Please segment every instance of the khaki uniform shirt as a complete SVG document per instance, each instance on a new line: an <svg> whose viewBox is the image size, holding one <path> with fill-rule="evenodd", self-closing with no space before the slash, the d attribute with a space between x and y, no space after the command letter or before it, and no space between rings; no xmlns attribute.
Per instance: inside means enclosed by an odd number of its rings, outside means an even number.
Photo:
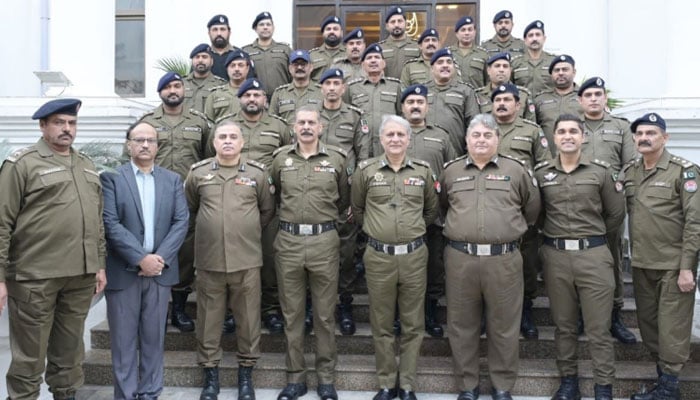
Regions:
<svg viewBox="0 0 700 400"><path fill-rule="evenodd" d="M385 76L400 79L402 69L406 61L420 56L420 49L418 43L407 35L406 38L398 41L394 40L390 37L379 42L379 44L382 48L384 58L386 63L385 72L384 70Z"/></svg>
<svg viewBox="0 0 700 400"><path fill-rule="evenodd" d="M432 79L432 72L430 62L430 60L426 60L421 57L418 57L407 61L403 66L400 77L401 84L405 87L415 84L422 84Z"/></svg>
<svg viewBox="0 0 700 400"><path fill-rule="evenodd" d="M345 45L341 43L336 49L330 49L325 43L318 47L314 48L309 51L310 58L313 65L311 76L312 81L318 82L323 72L327 69L338 59L344 57L345 53Z"/></svg>
<svg viewBox="0 0 700 400"><path fill-rule="evenodd" d="M279 87L274 91L270 102L269 112L282 118L289 123L293 121L295 112L298 108L308 104L314 105L320 108L323 102L323 97L320 86L312 80L307 87L299 89L295 87L293 82Z"/></svg>
<svg viewBox="0 0 700 400"><path fill-rule="evenodd" d="M102 216L103 198L99 175L90 159L72 149L70 157L56 155L42 138L35 145L16 151L5 160L0 168L0 276L0 283L9 280L22 281L68 277L94 273L105 268L106 251Z"/></svg>
<svg viewBox="0 0 700 400"><path fill-rule="evenodd" d="M529 168L533 168L537 164L549 158L550 154L548 148L549 144L541 129L534 123L517 117L514 122L510 124L499 124L500 137L499 141L498 150L499 154L507 155L525 162Z"/></svg>
<svg viewBox="0 0 700 400"><path fill-rule="evenodd" d="M419 128L412 128L412 133L407 153L410 158L417 159L427 162L436 176L442 173L444 164L456 158L457 156L448 134L446 131L439 127L427 125Z"/></svg>
<svg viewBox="0 0 700 400"><path fill-rule="evenodd" d="M377 156L383 153L383 149L379 142L379 130L383 115L389 114L396 115L400 115L400 107L401 85L398 79L387 77L382 77L377 84L372 83L368 78L360 77L349 82L344 97L344 101L361 109L364 117L368 123L369 127L371 142L371 148L369 153L369 157Z"/></svg>
<svg viewBox="0 0 700 400"><path fill-rule="evenodd" d="M344 214L349 204L349 185L348 176L352 174L352 168L347 165L345 151L335 146L319 143L318 153L306 159L298 152L298 144L286 146L275 152L271 173L276 189L277 201L279 205L279 220L288 222L302 224L317 224L332 221L338 221L339 215Z"/></svg>
<svg viewBox="0 0 700 400"><path fill-rule="evenodd" d="M465 135L466 129L471 119L479 113L476 96L472 88L466 84L458 81L455 77L448 85L438 86L433 78L426 85L428 89L428 102L429 106L426 118L428 124L439 126L447 131L450 137L453 146L457 155L463 155L465 152Z"/></svg>
<svg viewBox="0 0 700 400"><path fill-rule="evenodd" d="M288 68L288 60L292 50L288 43L281 42L277 42L273 40L270 46L266 48L260 46L257 38L254 42L243 47L243 50L247 52L254 64L257 77L263 83L268 99L272 96L274 89L280 86L291 82L292 78Z"/></svg>
<svg viewBox="0 0 700 400"><path fill-rule="evenodd" d="M238 88L233 88L229 83L221 86L214 88L205 103L204 113L211 122L217 122L227 115L236 114L240 111L240 100L237 96Z"/></svg>
<svg viewBox="0 0 700 400"><path fill-rule="evenodd" d="M544 222L543 229L544 235L553 238L567 238L578 239L594 236L604 236L610 231L619 229L625 217L624 193L622 184L616 184L616 175L608 163L597 160L591 160L583 154L578 165L573 171L567 173L563 170L559 157L537 164L534 173L538 181L544 206L543 211Z"/></svg>
<svg viewBox="0 0 700 400"><path fill-rule="evenodd" d="M632 257L632 267L662 270L695 270L697 265L697 253L700 248L700 196L697 192L700 170L695 164L671 154L666 149L657 164L651 171L645 171L642 158L635 160L625 166L623 178L629 214Z"/></svg>
<svg viewBox="0 0 700 400"><path fill-rule="evenodd" d="M497 35L494 35L492 38L482 42L481 46L486 49L489 57L501 52L507 52L511 54L511 56L522 54L526 52L526 47L525 42L521 39L511 36L509 40L505 42L499 41Z"/></svg>
<svg viewBox="0 0 700 400"><path fill-rule="evenodd" d="M462 49L455 45L450 47L458 70L462 81L469 84L474 88L478 88L484 86L488 81L486 74L486 62L489 57L485 48L478 46L474 46L470 49Z"/></svg>
<svg viewBox="0 0 700 400"><path fill-rule="evenodd" d="M345 57L336 61L330 66L333 68L337 68L342 70L344 75L344 80L346 83L355 78L364 76L364 72L361 63L353 64L349 59Z"/></svg>
<svg viewBox="0 0 700 400"><path fill-rule="evenodd" d="M195 265L198 270L229 273L262 266L262 248L261 241L262 227L269 223L274 214L275 208L274 198L270 189L270 180L265 165L255 161L241 159L240 164L234 167L220 166L214 157L201 161L193 166L185 182L185 190L191 218L195 227Z"/></svg>
<svg viewBox="0 0 700 400"><path fill-rule="evenodd" d="M215 88L219 87L226 84L227 81L211 73L206 78L200 79L194 77L194 73L191 73L183 78L183 82L185 90L185 97L184 108L189 109L194 109L204 114L206 100Z"/></svg>
<svg viewBox="0 0 700 400"><path fill-rule="evenodd" d="M535 60L531 58L528 51L525 51L522 56L515 57L512 61L512 80L516 85L525 87L529 90L531 94L537 94L545 90L553 88L553 84L549 70L549 66L555 55L543 51L539 59Z"/></svg>
<svg viewBox="0 0 700 400"><path fill-rule="evenodd" d="M169 118L165 116L162 105L143 116L140 121L150 123L158 133L158 151L156 157L156 164L179 174L184 181L192 165L203 159L204 150L209 139L210 127L209 123L204 115L194 110L184 109L176 123L171 125Z"/></svg>
<svg viewBox="0 0 700 400"><path fill-rule="evenodd" d="M584 139L582 151L591 158L595 158L610 163L615 171L618 172L622 169L623 165L635 158L637 154L630 127L630 123L626 119L613 116L605 112L604 118L600 121L595 121L584 119Z"/></svg>
<svg viewBox="0 0 700 400"><path fill-rule="evenodd" d="M466 155L453 161L446 166L440 178L441 193L440 200L442 208L447 210L445 226L443 233L450 240L484 244L500 244L519 240L527 230L529 225L534 225L540 211L540 196L536 180L520 161L497 155L481 170Z"/></svg>
<svg viewBox="0 0 700 400"><path fill-rule="evenodd" d="M358 162L368 158L370 143L370 135L368 123L362 116L362 110L354 106L342 103L340 109L332 111L325 108L320 109L321 120L323 124L323 130L320 138L321 142L342 148L347 154L347 164L354 168Z"/></svg>
<svg viewBox="0 0 700 400"><path fill-rule="evenodd" d="M554 123L559 116L566 113L579 116L583 119L583 111L578 101L577 91L578 89L575 85L571 92L561 95L553 89L546 90L536 95L533 102L535 107L536 122L539 124L548 140L553 144ZM555 145L549 148L554 156L556 150Z"/></svg>
<svg viewBox="0 0 700 400"><path fill-rule="evenodd" d="M352 210L355 221L360 225L365 233L376 240L389 244L403 244L414 240L426 234L426 227L435 221L438 215L439 209L435 182L436 178L427 162L406 156L398 172L392 169L385 155L361 162L352 180Z"/></svg>
<svg viewBox="0 0 700 400"><path fill-rule="evenodd" d="M525 87L517 86L520 98L520 112L519 116L527 120L535 122L535 109L530 92ZM493 105L491 100L491 96L495 88L492 88L490 84L476 89L477 99L480 113L492 113Z"/></svg>

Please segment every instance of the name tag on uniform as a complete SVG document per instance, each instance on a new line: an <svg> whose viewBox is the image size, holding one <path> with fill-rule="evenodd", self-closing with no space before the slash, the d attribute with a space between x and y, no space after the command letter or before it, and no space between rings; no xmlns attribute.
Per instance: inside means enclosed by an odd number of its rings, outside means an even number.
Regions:
<svg viewBox="0 0 700 400"><path fill-rule="evenodd" d="M503 175L489 174L485 177L486 180L501 181L510 181L510 176Z"/></svg>

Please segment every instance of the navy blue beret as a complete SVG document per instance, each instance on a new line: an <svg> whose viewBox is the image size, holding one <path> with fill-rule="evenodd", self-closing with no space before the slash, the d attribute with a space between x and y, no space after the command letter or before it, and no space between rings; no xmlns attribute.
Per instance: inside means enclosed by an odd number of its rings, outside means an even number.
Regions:
<svg viewBox="0 0 700 400"><path fill-rule="evenodd" d="M578 96L582 96L583 92L588 89L593 88L600 88L604 90L605 90L605 82L602 78L598 77L592 77L584 82L579 88L577 92Z"/></svg>
<svg viewBox="0 0 700 400"><path fill-rule="evenodd" d="M410 86L403 90L400 100L402 104L409 95L419 95L427 98L428 94L428 90L426 86L419 84L415 84Z"/></svg>
<svg viewBox="0 0 700 400"><path fill-rule="evenodd" d="M509 83L505 83L505 84L500 85L492 92L491 97L491 99L492 103L495 97L496 96L500 94L509 93L513 94L516 100L520 99L518 87L513 84Z"/></svg>
<svg viewBox="0 0 700 400"><path fill-rule="evenodd" d="M242 83L237 92L237 96L239 98L249 90L264 90L262 82L255 78L248 78Z"/></svg>
<svg viewBox="0 0 700 400"><path fill-rule="evenodd" d="M357 27L354 29L343 38L343 43L346 43L351 40L358 39L364 39L365 35L363 29L359 27Z"/></svg>
<svg viewBox="0 0 700 400"><path fill-rule="evenodd" d="M44 104L38 109L35 112L32 116L32 120L42 119L54 114L64 114L74 116L76 116L82 103L79 99L65 98L52 100Z"/></svg>
<svg viewBox="0 0 700 400"><path fill-rule="evenodd" d="M383 59L383 50L379 44L375 43L366 47L365 51L362 53L361 60L364 61L367 55L372 53L376 53L380 54Z"/></svg>
<svg viewBox="0 0 700 400"><path fill-rule="evenodd" d="M561 62L565 62L570 64L575 67L575 62L573 58L571 56L564 54L565 55L560 55L554 58L550 64L548 69L550 74L551 74L553 70L556 65L557 64Z"/></svg>
<svg viewBox="0 0 700 400"><path fill-rule="evenodd" d="M328 24L338 24L342 26L341 19L336 16L330 16L326 18L325 18L321 24L321 30L322 34L325 28Z"/></svg>
<svg viewBox="0 0 700 400"><path fill-rule="evenodd" d="M231 62L235 60L240 59L247 61L249 65L250 63L250 59L248 53L242 50L235 49L227 57L224 64L224 67L228 67L228 66Z"/></svg>
<svg viewBox="0 0 700 400"><path fill-rule="evenodd" d="M291 64L300 59L306 61L308 64L310 61L310 55L308 51L306 50L295 50L290 54L289 59L289 64Z"/></svg>
<svg viewBox="0 0 700 400"><path fill-rule="evenodd" d="M512 13L510 11L506 10L502 10L495 14L494 18L493 19L493 23L495 23L501 20L502 19L512 19L513 17Z"/></svg>
<svg viewBox="0 0 700 400"><path fill-rule="evenodd" d="M420 44L425 38L430 37L434 37L438 39L439 39L439 36L438 31L432 28L431 28L424 30L420 36L419 37L417 42Z"/></svg>
<svg viewBox="0 0 700 400"><path fill-rule="evenodd" d="M324 81L330 78L333 78L344 79L344 74L342 70L337 68L331 68L324 71L319 80L319 84L323 84Z"/></svg>
<svg viewBox="0 0 700 400"><path fill-rule="evenodd" d="M270 13L266 11L257 15L252 25L252 29L255 29L260 21L264 20L269 19L272 21L272 17Z"/></svg>
<svg viewBox="0 0 700 400"><path fill-rule="evenodd" d="M216 25L224 25L229 26L229 21L227 16L222 14L218 14L220 15L216 15L210 19L207 25L207 28L211 28L211 26Z"/></svg>
<svg viewBox="0 0 700 400"><path fill-rule="evenodd" d="M210 51L210 47L207 43L202 43L193 48L193 49L190 54L190 59L194 58L197 54Z"/></svg>
<svg viewBox="0 0 700 400"><path fill-rule="evenodd" d="M473 18L469 16L466 16L462 17L456 22L455 27L455 32L457 32L462 26L467 25L475 23L474 22Z"/></svg>
<svg viewBox="0 0 700 400"><path fill-rule="evenodd" d="M635 120L631 125L631 131L634 133L639 125L653 125L659 127L662 131L666 132L666 123L664 119L658 114L654 113L648 113Z"/></svg>
<svg viewBox="0 0 700 400"><path fill-rule="evenodd" d="M510 64L511 60L511 55L507 52L500 52L490 57L487 61L487 65L489 66L496 61L501 60L505 60L509 62Z"/></svg>
<svg viewBox="0 0 700 400"><path fill-rule="evenodd" d="M433 65L439 58L444 57L448 57L453 58L453 56L452 52L449 48L445 47L440 49L435 52L431 58L430 63L430 65Z"/></svg>
<svg viewBox="0 0 700 400"><path fill-rule="evenodd" d="M170 83L177 80L182 81L182 77L177 73L172 71L169 71L161 77L158 83L157 90L159 92Z"/></svg>
<svg viewBox="0 0 700 400"><path fill-rule="evenodd" d="M388 22L391 17L395 15L400 15L404 17L405 19L404 11L402 7L398 6L391 6L388 11L385 17L385 23Z"/></svg>
<svg viewBox="0 0 700 400"><path fill-rule="evenodd" d="M535 20L526 26L524 30L523 37L526 37L529 31L535 29L540 29L544 35L545 30L544 29L544 24L543 22L539 20Z"/></svg>

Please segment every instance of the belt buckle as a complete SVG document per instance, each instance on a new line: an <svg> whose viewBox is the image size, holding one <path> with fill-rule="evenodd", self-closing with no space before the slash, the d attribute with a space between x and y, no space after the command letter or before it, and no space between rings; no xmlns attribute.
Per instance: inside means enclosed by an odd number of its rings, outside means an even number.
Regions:
<svg viewBox="0 0 700 400"><path fill-rule="evenodd" d="M489 244L477 244L476 247L476 255L479 256L490 256L491 254L491 245Z"/></svg>
<svg viewBox="0 0 700 400"><path fill-rule="evenodd" d="M580 241L578 240L564 240L565 248L565 250L580 250Z"/></svg>
<svg viewBox="0 0 700 400"><path fill-rule="evenodd" d="M302 235L312 235L313 233L313 225L311 224L300 224L298 225L299 229L299 234Z"/></svg>
<svg viewBox="0 0 700 400"><path fill-rule="evenodd" d="M394 255L401 255L408 254L408 245L398 245L394 246Z"/></svg>

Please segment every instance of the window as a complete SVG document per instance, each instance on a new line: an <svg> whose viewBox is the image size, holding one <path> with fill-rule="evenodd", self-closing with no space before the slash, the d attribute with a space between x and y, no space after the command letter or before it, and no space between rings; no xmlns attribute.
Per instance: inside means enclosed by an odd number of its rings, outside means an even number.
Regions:
<svg viewBox="0 0 700 400"><path fill-rule="evenodd" d="M145 0L116 0L115 13L116 22L115 27L115 94L124 97L144 97L145 90Z"/></svg>

